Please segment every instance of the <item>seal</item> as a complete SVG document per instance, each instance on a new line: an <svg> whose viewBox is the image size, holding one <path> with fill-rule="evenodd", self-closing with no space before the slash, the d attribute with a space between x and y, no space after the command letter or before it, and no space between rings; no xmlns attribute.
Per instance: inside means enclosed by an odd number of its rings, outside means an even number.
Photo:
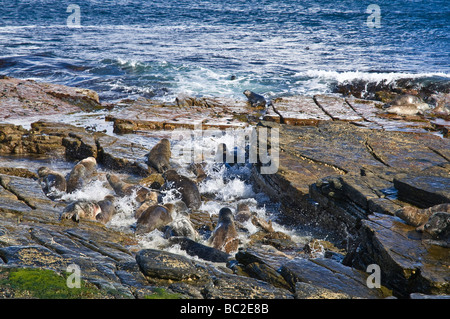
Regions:
<svg viewBox="0 0 450 319"><path fill-rule="evenodd" d="M235 220L241 223L243 223L247 221L252 217L252 213L251 213L249 208L247 204L243 203L239 203L237 206L237 211L235 216Z"/></svg>
<svg viewBox="0 0 450 319"><path fill-rule="evenodd" d="M92 201L81 200L73 202L66 206L62 213L60 217L61 220L66 219L71 219L74 221L79 222L80 219L96 220L96 216L101 212L101 207L97 203Z"/></svg>
<svg viewBox="0 0 450 319"><path fill-rule="evenodd" d="M176 236L180 236L188 238L195 241L199 239L200 237L198 233L195 229L189 217L189 213L183 212L185 213L179 213L177 217L168 225L165 228L164 233L164 237L168 239L168 238Z"/></svg>
<svg viewBox="0 0 450 319"><path fill-rule="evenodd" d="M65 177L60 173L56 171L50 169L46 167L40 167L37 172L38 172L39 179L38 181L42 188L44 192L49 198L54 199L58 197L62 193L66 192L67 185Z"/></svg>
<svg viewBox="0 0 450 319"><path fill-rule="evenodd" d="M399 217L409 225L416 227L420 227L424 225L432 215L436 212L445 212L450 213L450 203L445 203L443 204L439 204L428 208L422 209L412 206L406 206L396 211L395 214L398 218Z"/></svg>
<svg viewBox="0 0 450 319"><path fill-rule="evenodd" d="M169 163L171 155L170 142L167 138L163 138L152 148L147 157L147 164L157 170L157 172L162 173L171 168Z"/></svg>
<svg viewBox="0 0 450 319"><path fill-rule="evenodd" d="M154 230L159 229L167 225L173 221L172 214L173 210L173 206L170 204L166 204L165 206L161 205L154 205L147 208L140 216L137 220L136 225L136 234L143 234Z"/></svg>
<svg viewBox="0 0 450 319"><path fill-rule="evenodd" d="M273 233L275 232L274 228L273 230L272 221L267 222L264 220L256 216L252 216L252 220L251 220L254 225L259 227L263 229L265 232L269 233Z"/></svg>
<svg viewBox="0 0 450 319"><path fill-rule="evenodd" d="M429 105L423 101L423 100L416 96L409 94L405 94L400 96L393 100L391 104L392 106L411 105L416 105L418 109L422 110L426 110L429 109Z"/></svg>
<svg viewBox="0 0 450 319"><path fill-rule="evenodd" d="M416 105L402 105L398 106L391 106L386 109L386 112L391 114L395 114L404 116L411 115L423 114L423 111L419 110Z"/></svg>
<svg viewBox="0 0 450 319"><path fill-rule="evenodd" d="M261 95L260 95L248 90L246 90L242 93L246 96L251 107L264 107L266 106L266 102L265 98Z"/></svg>
<svg viewBox="0 0 450 319"><path fill-rule="evenodd" d="M153 206L158 204L158 200L157 196L154 196L156 197L147 200L142 203L141 204L135 211L134 216L137 219L141 216L143 212L147 210L150 206ZM156 195L156 193L154 194Z"/></svg>
<svg viewBox="0 0 450 319"><path fill-rule="evenodd" d="M116 212L115 205L115 197L111 195L106 195L105 198L97 203L99 206L101 210L101 212L96 215L96 220L101 222L105 224L110 221L113 216Z"/></svg>
<svg viewBox="0 0 450 319"><path fill-rule="evenodd" d="M96 167L97 163L94 157L89 157L80 161L74 166L72 170L68 175L66 179L67 185L66 189L67 193L71 193L82 188L91 180L92 176L96 171Z"/></svg>
<svg viewBox="0 0 450 319"><path fill-rule="evenodd" d="M168 170L163 174L166 184L172 184L174 188L175 188L180 192L182 197L182 201L192 210L197 210L201 205L201 197L196 183L187 177L180 175L174 170Z"/></svg>
<svg viewBox="0 0 450 319"><path fill-rule="evenodd" d="M108 173L106 176L108 182L113 189L116 194L121 197L126 196L130 196L136 188L136 185L124 182L120 179L117 175Z"/></svg>
<svg viewBox="0 0 450 319"><path fill-rule="evenodd" d="M239 243L238 233L237 233L232 212L229 208L225 207L220 210L219 213L218 224L210 238L209 241L213 248L223 251L227 253L237 251Z"/></svg>
<svg viewBox="0 0 450 319"><path fill-rule="evenodd" d="M111 186L116 194L121 197L128 196L135 194L135 199L138 203L142 203L148 200L157 200L157 193L146 187L141 185L137 185L129 183L123 182L117 175L107 173L106 177L108 182Z"/></svg>
<svg viewBox="0 0 450 319"><path fill-rule="evenodd" d="M417 228L418 231L422 231L426 233L431 236L431 238L435 239L444 240L450 243L450 213L443 211L441 212L436 212L431 215L425 224Z"/></svg>
<svg viewBox="0 0 450 319"><path fill-rule="evenodd" d="M207 165L203 162L204 163L192 163L189 165L189 169L195 174L196 178L196 182L199 183L206 179L208 177L206 172L205 171L205 165Z"/></svg>
<svg viewBox="0 0 450 319"><path fill-rule="evenodd" d="M400 115L410 115L423 114L424 111L430 109L429 105L421 100L419 97L412 95L407 94L400 96L395 99L389 104L385 104L386 112L395 114Z"/></svg>

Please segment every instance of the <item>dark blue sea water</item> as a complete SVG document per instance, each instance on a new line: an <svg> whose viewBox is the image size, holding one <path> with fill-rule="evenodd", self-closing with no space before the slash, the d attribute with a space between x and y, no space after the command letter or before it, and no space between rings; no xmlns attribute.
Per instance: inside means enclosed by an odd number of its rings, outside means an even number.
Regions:
<svg viewBox="0 0 450 319"><path fill-rule="evenodd" d="M174 0L168 1L122 0L0 0L0 74L88 88L98 91L105 101L142 95L170 100L180 93L202 96L226 96L243 98L242 91L247 88L270 97L287 94L309 94L329 92L334 84L348 80L361 79L377 82L407 77L450 82L450 0L421 1L391 0L347 1L313 0L250 0ZM79 21L76 9L72 5L79 6ZM370 9L375 4L379 11Z"/></svg>

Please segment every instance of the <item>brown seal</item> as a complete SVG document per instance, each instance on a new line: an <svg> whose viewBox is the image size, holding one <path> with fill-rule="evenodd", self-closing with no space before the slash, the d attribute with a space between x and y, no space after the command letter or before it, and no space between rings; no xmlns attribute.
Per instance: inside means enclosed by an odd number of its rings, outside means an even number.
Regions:
<svg viewBox="0 0 450 319"><path fill-rule="evenodd" d="M208 177L206 172L205 171L205 167L206 163L202 162L204 163L194 163L190 164L189 169L195 174L196 178L196 182L199 183L206 179Z"/></svg>
<svg viewBox="0 0 450 319"><path fill-rule="evenodd" d="M209 240L212 246L217 249L228 253L232 252L237 251L239 243L238 233L237 233L232 212L229 208L225 207L220 210L219 213L218 224L214 231Z"/></svg>
<svg viewBox="0 0 450 319"><path fill-rule="evenodd" d="M255 93L249 90L246 90L242 93L246 96L251 107L264 107L266 106L266 102L265 98L261 95Z"/></svg>
<svg viewBox="0 0 450 319"><path fill-rule="evenodd" d="M105 224L110 221L113 216L116 212L115 205L115 197L111 195L106 195L105 198L97 203L102 211L100 213L96 215L96 220L101 222Z"/></svg>
<svg viewBox="0 0 450 319"><path fill-rule="evenodd" d="M71 219L77 222L81 219L96 220L96 216L101 212L101 208L96 202L90 201L81 200L73 202L66 206L62 213L60 217L61 220L66 219Z"/></svg>
<svg viewBox="0 0 450 319"><path fill-rule="evenodd" d="M169 163L171 155L170 142L167 138L163 138L152 148L148 155L147 160L147 164L157 170L157 172L162 173L171 168Z"/></svg>
<svg viewBox="0 0 450 319"><path fill-rule="evenodd" d="M56 198L58 194L57 193L61 193L66 192L67 183L65 177L60 173L56 171L50 169L46 167L40 167L38 170L39 182L44 192L48 197L52 198Z"/></svg>
<svg viewBox="0 0 450 319"><path fill-rule="evenodd" d="M96 171L96 167L97 163L94 157L89 157L80 161L74 166L72 170L69 174L66 179L67 183L67 193L71 193L82 188L91 180L92 176Z"/></svg>
<svg viewBox="0 0 450 319"><path fill-rule="evenodd" d="M157 196L156 198L146 200L135 210L134 217L137 219L141 216L143 212L144 212L150 207L158 204ZM154 194L156 195L156 193Z"/></svg>
<svg viewBox="0 0 450 319"><path fill-rule="evenodd" d="M178 216L165 228L164 233L165 238L168 238L176 236L180 236L192 239L193 240L198 240L200 237L198 233L195 229L191 221L188 213L184 212L185 213L178 213Z"/></svg>
<svg viewBox="0 0 450 319"><path fill-rule="evenodd" d="M121 197L127 196L131 196L132 194L136 194L135 200L140 203L142 203L148 200L157 200L157 193L148 188L141 185L137 185L129 183L124 182L117 176L113 174L107 174L106 177L109 183L117 195Z"/></svg>
<svg viewBox="0 0 450 319"><path fill-rule="evenodd" d="M427 222L431 215L432 215L436 212L445 212L450 213L450 203L445 203L443 204L439 204L428 208L422 209L416 207L410 206L406 206L399 210L395 212L395 215L399 217L403 220L408 224L415 227L419 227L423 225Z"/></svg>
<svg viewBox="0 0 450 319"><path fill-rule="evenodd" d="M149 207L141 214L137 220L136 227L136 233L141 234L153 231L155 229L159 229L167 225L173 221L172 215L173 207L171 204L166 204L165 206L161 205L154 205Z"/></svg>
<svg viewBox="0 0 450 319"><path fill-rule="evenodd" d="M174 170L167 170L163 175L167 183L171 183L181 194L182 200L190 209L194 210L198 209L201 205L201 197L196 183L187 177L180 175Z"/></svg>
<svg viewBox="0 0 450 319"><path fill-rule="evenodd" d="M252 213L251 213L249 208L247 204L243 203L239 203L237 207L237 211L235 216L235 220L241 223L243 223L247 221L252 217Z"/></svg>
<svg viewBox="0 0 450 319"><path fill-rule="evenodd" d="M450 213L446 212L434 212L430 217L426 223L418 228L417 231L422 231L428 234L432 238L446 241L447 244L450 245Z"/></svg>

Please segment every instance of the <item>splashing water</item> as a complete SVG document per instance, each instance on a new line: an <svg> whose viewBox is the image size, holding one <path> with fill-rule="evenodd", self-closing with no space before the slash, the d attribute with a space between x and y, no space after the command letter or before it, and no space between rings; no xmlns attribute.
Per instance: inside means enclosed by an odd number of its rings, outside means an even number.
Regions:
<svg viewBox="0 0 450 319"><path fill-rule="evenodd" d="M208 178L198 183L199 192L204 198L199 209L200 212L208 213L210 217L216 218L221 208L228 207L233 211L237 211L238 204L245 203L256 217L266 221L270 220L275 231L279 231L285 233L291 237L294 242L305 243L309 237L299 233L295 229L291 229L276 222L280 204L271 202L265 194L255 192L250 182L251 172L251 164L245 163L232 165L217 163L212 159L204 163L204 170ZM136 210L139 206L134 193L129 196L116 197L115 203L116 213L107 224L108 227L127 233L134 233L137 220L134 216ZM219 143L224 143L231 148L235 145L235 139L239 137L240 131L228 131L219 136L205 138L199 134L195 138L172 141L172 145L177 144L184 149L191 149L194 153L206 150L216 149ZM61 201L68 202L78 200L88 200L99 201L108 195L114 195L105 177L105 171L100 171L97 179L90 182L81 189L69 194L64 194L60 197ZM198 258L190 256L176 244L171 244L162 231L154 230L145 234L135 235L138 242L136 249L152 248L165 250L193 258ZM182 154L172 153L171 164L180 173L195 180L195 176L191 171ZM261 230L249 220L241 224L239 235L241 245L245 245L250 241L249 237ZM175 187L165 190L161 190L161 204L174 203L181 199L181 194ZM178 212L174 212L172 216L173 220L184 217ZM199 236L198 242L208 245L207 238ZM158 141L152 138L145 147L151 147ZM143 142L142 137L137 137L136 141Z"/></svg>

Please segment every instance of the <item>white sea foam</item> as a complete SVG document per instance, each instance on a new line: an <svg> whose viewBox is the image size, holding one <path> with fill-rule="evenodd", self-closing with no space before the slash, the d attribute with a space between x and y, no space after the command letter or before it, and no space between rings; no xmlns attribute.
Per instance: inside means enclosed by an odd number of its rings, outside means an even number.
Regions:
<svg viewBox="0 0 450 319"><path fill-rule="evenodd" d="M355 71L341 72L325 70L310 70L306 71L299 72L294 75L297 77L305 77L322 79L327 80L333 80L341 83L356 80L363 80L378 83L382 81L392 82L399 79L406 78L414 78L437 77L450 78L450 74L437 72L435 73L413 73L391 72L369 72Z"/></svg>
<svg viewBox="0 0 450 319"><path fill-rule="evenodd" d="M93 201L99 201L104 199L104 197L111 194L111 192L108 188L104 187L104 181L100 180L93 180L86 185L81 189L75 191L71 193L65 193L61 198L61 200L66 201L84 200Z"/></svg>

